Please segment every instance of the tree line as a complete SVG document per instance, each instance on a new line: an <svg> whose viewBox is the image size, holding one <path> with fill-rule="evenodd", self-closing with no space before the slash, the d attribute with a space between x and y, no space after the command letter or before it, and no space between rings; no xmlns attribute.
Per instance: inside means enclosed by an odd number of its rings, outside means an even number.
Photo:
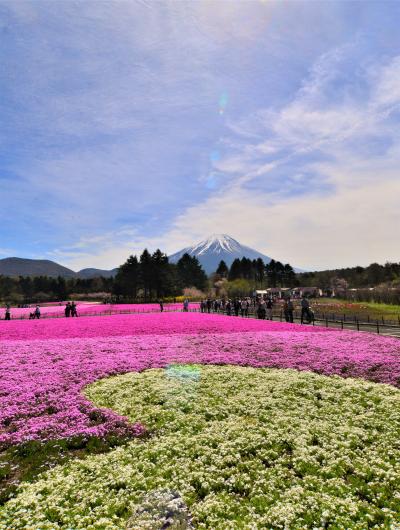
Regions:
<svg viewBox="0 0 400 530"><path fill-rule="evenodd" d="M253 282L254 286L259 288L268 287L294 287L299 284L295 272L291 264L283 264L279 261L272 260L267 264L260 258L252 260L248 258L244 257L242 259L236 258L229 269L225 262L221 261L217 269L216 274L231 281L242 279Z"/></svg>
<svg viewBox="0 0 400 530"><path fill-rule="evenodd" d="M377 263L373 263L366 267L359 266L348 268L302 273L297 274L297 278L302 286L317 286L323 289L329 289L333 287L338 280L342 280L343 287L351 289L352 288L360 289L380 286L393 287L400 287L400 263L392 263L388 262L383 265Z"/></svg>
<svg viewBox="0 0 400 530"><path fill-rule="evenodd" d="M344 298L367 300L380 300L392 303L399 299L400 285L400 263L372 264L367 267L356 267L312 272L296 273L291 265L272 260L265 264L261 258L253 260L247 258L235 259L229 268L224 261L220 262L216 272L208 278L196 257L184 254L176 264L170 263L166 254L159 249L151 254L146 248L140 256L131 255L119 268L115 278L100 277L88 279L38 276L34 277L25 276L15 277L0 276L0 300L18 303L29 303L60 300L65 300L76 296L106 298L112 296L115 300L126 301L148 301L182 295L184 289L193 287L205 295L213 291L216 295L233 297L250 294L255 289L264 289L270 287L318 287L328 292L334 292ZM356 295L351 289L357 289ZM375 287L373 292L368 289Z"/></svg>
<svg viewBox="0 0 400 530"><path fill-rule="evenodd" d="M36 277L22 276L16 277L0 276L0 300L20 304L50 301L60 301L79 296L90 297L90 295L105 299L111 296L117 301L135 301L139 300L148 301L181 295L185 287L193 287L200 291L206 291L208 284L208 279L197 258L185 253L176 264L169 263L167 255L158 249L151 255L146 248L139 257L131 255L124 264L120 266L114 279L101 277L87 279L40 276Z"/></svg>
<svg viewBox="0 0 400 530"><path fill-rule="evenodd" d="M145 301L180 295L185 287L194 287L200 291L207 289L208 279L197 258L186 253L182 256L176 264L169 263L167 255L158 250L151 255L146 248L139 258L131 255L125 263L121 265L114 280L113 293L118 299L135 300L140 296Z"/></svg>
<svg viewBox="0 0 400 530"><path fill-rule="evenodd" d="M96 277L91 279L65 278L60 276L56 278L44 276L38 276L34 277L26 276L12 277L0 275L0 300L12 302L18 304L61 300L65 300L76 293L84 296L93 293L102 293L106 294L112 291L113 278Z"/></svg>

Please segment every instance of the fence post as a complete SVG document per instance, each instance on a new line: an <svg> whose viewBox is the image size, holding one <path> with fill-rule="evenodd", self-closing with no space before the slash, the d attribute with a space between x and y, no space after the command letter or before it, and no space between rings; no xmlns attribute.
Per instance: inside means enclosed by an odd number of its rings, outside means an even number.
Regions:
<svg viewBox="0 0 400 530"><path fill-rule="evenodd" d="M343 331L344 325L343 320L341 320L341 328Z"/></svg>
<svg viewBox="0 0 400 530"><path fill-rule="evenodd" d="M357 331L360 331L359 321L357 318Z"/></svg>
<svg viewBox="0 0 400 530"><path fill-rule="evenodd" d="M380 334L379 321L378 319L377 322L377 334Z"/></svg>

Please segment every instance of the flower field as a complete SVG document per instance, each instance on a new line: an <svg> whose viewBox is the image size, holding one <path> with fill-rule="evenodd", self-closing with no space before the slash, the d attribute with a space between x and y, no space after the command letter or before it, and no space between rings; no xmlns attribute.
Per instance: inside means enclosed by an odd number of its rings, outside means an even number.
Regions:
<svg viewBox="0 0 400 530"><path fill-rule="evenodd" d="M0 529L79 529L162 528L167 513L186 528L396 528L400 514L400 416L400 344L396 339L282 323L194 313L153 313L145 314L30 321L11 321L0 327L0 446L4 458L0 460L0 478L11 493L0 508ZM37 466L28 450L32 445L44 452L49 446L60 448L64 458ZM90 454L94 441L113 439L113 444L100 454ZM29 481L23 478L29 462Z"/></svg>
<svg viewBox="0 0 400 530"><path fill-rule="evenodd" d="M158 312L160 308L159 304L104 304L93 302L80 302L76 302L78 315L82 316L94 314L106 313L110 311L115 312L125 311L126 312ZM40 307L41 315L45 317L55 317L64 316L64 313L66 302L64 302L60 305L50 305ZM29 308L11 308L12 319L29 319L30 312L34 311L35 307L31 307ZM182 304L176 303L167 303L163 306L165 311L177 311L182 309ZM196 308L200 305L195 302L191 302L190 308Z"/></svg>

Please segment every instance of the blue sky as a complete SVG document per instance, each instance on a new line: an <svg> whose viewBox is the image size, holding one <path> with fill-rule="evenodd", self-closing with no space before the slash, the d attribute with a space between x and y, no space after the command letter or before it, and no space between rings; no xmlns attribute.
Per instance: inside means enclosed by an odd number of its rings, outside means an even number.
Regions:
<svg viewBox="0 0 400 530"><path fill-rule="evenodd" d="M399 241L400 211L400 2L200 1L195 2L109 1L1 1L0 6L0 174L1 196L0 225L0 257L13 256L53 259L76 270L89 266L109 268L119 265L132 252L159 247L170 254L215 232L230 234L244 244L299 267L315 269L400 260Z"/></svg>

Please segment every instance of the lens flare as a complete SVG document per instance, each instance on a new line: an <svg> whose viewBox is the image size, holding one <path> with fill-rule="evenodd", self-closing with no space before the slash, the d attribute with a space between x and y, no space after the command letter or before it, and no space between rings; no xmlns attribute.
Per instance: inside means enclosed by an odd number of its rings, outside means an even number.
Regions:
<svg viewBox="0 0 400 530"><path fill-rule="evenodd" d="M227 106L228 102L228 96L226 92L224 92L220 95L219 100L219 114L222 115L223 115Z"/></svg>

